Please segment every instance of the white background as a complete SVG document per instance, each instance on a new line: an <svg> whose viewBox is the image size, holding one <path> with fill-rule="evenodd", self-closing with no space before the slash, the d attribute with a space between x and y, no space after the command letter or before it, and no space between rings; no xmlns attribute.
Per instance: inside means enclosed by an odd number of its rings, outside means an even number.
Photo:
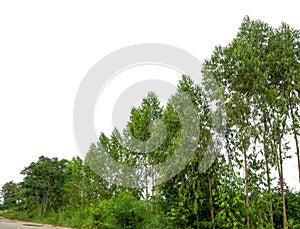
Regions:
<svg viewBox="0 0 300 229"><path fill-rule="evenodd" d="M229 1L225 0L215 1L177 1L173 0L129 1L73 1L45 1L37 0L17 1L0 1L0 156L0 187L9 180L19 181L23 178L18 172L42 155L69 159L79 154L73 135L73 106L76 93L81 81L89 69L101 58L118 49L131 45L142 43L163 43L179 47L191 53L201 61L210 57L215 45L225 45L233 39L245 15L249 15L251 19L260 19L276 27L283 21L295 28L300 29L298 1ZM105 123L95 120L97 132L104 131L109 133L111 112L106 106L99 105L97 111L108 118ZM291 186L298 185L296 163L292 163L285 167L286 177ZM120 92L125 88L123 83L115 83L115 88L109 88L112 94ZM103 100L114 102L109 92ZM139 71L137 74L143 79L143 75Z"/></svg>

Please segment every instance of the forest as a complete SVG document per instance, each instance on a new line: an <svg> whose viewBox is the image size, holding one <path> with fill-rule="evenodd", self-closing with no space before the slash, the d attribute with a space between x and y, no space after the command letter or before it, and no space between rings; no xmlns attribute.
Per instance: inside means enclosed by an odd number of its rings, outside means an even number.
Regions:
<svg viewBox="0 0 300 229"><path fill-rule="evenodd" d="M190 76L183 75L177 86L177 93L172 96L165 106L161 105L157 95L151 92L144 98L139 106L132 108L127 126L121 134L116 128L109 137L100 133L98 142L92 143L85 159L75 157L70 160L42 156L20 171L24 178L19 184L12 181L6 183L1 190L0 214L7 217L79 228L97 228L101 229L134 228L141 229L204 228L223 229L266 228L273 229L300 228L300 191L295 189L300 184L300 104L300 31L282 23L277 29L260 20L251 20L247 15L243 20L236 35L230 43L224 47L216 46L210 58L206 59L202 67L204 87L196 84ZM173 101L181 102L180 92L187 95L196 111L197 133L197 144L190 159L181 171L163 181L157 180L156 174L146 172L172 157L180 146L190 151L188 140L184 139L184 128ZM105 179L108 168L105 159L106 153L121 165L140 168L140 187L119 186L112 171L110 179ZM211 151L211 139L216 127L214 121L215 114L209 108L209 100L217 97L222 109L222 114L225 124L222 149L215 147L218 152L211 153L215 157L206 157L208 151ZM297 172L298 184L286 184L286 178L292 175L286 172L287 160L296 160ZM133 137L139 140L137 144L148 141L150 145L144 145L150 152L133 150L141 146L124 147L124 142L130 144ZM165 138L160 140L163 123L166 131ZM170 172L173 168L166 168L160 174ZM192 111L185 111L186 120ZM183 158L177 157L178 162ZM204 163L209 166L203 167Z"/></svg>

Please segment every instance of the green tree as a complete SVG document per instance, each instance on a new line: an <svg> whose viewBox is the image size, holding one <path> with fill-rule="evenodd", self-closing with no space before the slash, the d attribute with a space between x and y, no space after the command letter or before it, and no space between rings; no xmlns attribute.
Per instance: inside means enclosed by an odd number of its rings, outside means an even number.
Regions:
<svg viewBox="0 0 300 229"><path fill-rule="evenodd" d="M65 182L63 187L64 199L65 204L72 209L84 209L91 205L96 205L102 200L110 198L115 189L115 186L110 184L100 176L97 174L86 164L77 156L70 161L68 161L64 170Z"/></svg>
<svg viewBox="0 0 300 229"><path fill-rule="evenodd" d="M6 209L12 208L17 206L20 203L21 199L21 190L18 184L12 181L9 181L3 185L0 194L0 198L4 199L3 200L3 208Z"/></svg>
<svg viewBox="0 0 300 229"><path fill-rule="evenodd" d="M33 162L23 170L20 172L25 176L21 184L25 191L25 203L29 210L37 210L38 215L45 215L50 208L54 209L58 209L62 204L63 192L63 188L65 180L64 171L67 160L58 160L58 158L52 158L52 159L42 156L37 160L37 162Z"/></svg>
<svg viewBox="0 0 300 229"><path fill-rule="evenodd" d="M165 183L159 185L158 189L161 197L166 199L165 203L162 203L170 219L174 224L178 228L194 227L199 228L205 226L214 224L214 217L212 187L218 182L211 178L214 174L214 168L218 162L210 151L210 143L213 141L211 131L211 115L208 104L203 92L199 85L195 84L191 78L184 75L178 84L178 92L187 95L192 103L197 114L195 118L199 125L199 129L194 137L197 139L197 146L195 152L192 152L192 157L184 169ZM165 148L168 156L172 156L180 144L183 144L186 149L190 149L189 142L185 142L182 138L181 132L182 130L181 121L175 108L171 98L165 110L162 118L167 127L168 133L168 143ZM182 98L175 95L177 101ZM217 144L214 145L217 149ZM190 111L184 111L187 113Z"/></svg>
<svg viewBox="0 0 300 229"><path fill-rule="evenodd" d="M93 209L92 214L94 219L93 226L97 228L109 229L116 228L125 228L132 229L136 228L139 229L143 228L143 221L145 217L146 208L143 202L139 200L134 196L129 193L121 192L115 196L111 199L104 200L100 202L98 206Z"/></svg>
<svg viewBox="0 0 300 229"><path fill-rule="evenodd" d="M287 221L285 201L283 162L288 155L292 142L285 138L292 133L294 137L297 159L299 152L298 134L299 128L295 111L299 108L298 102L299 84L299 32L283 23L277 30L260 21L251 21L249 17L245 17L237 35L227 47L217 47L210 59L205 62L205 71L213 76L223 89L226 100L226 111L228 131L227 137L229 160L236 168L243 167L245 184L245 206L247 214L246 223L248 227L255 224L254 219L250 217L253 211L258 211L254 208L258 203L253 197L255 192L260 192L259 188L254 188L265 184L265 178L257 175L265 168L267 179L266 185L268 191L270 223L273 224L273 213L271 183L273 179L270 175L271 167L276 168L281 188L283 227L287 228ZM259 143L263 144L263 150L256 150ZM256 204L248 203L251 198ZM257 159L260 153L264 159ZM248 196L251 191L252 197Z"/></svg>

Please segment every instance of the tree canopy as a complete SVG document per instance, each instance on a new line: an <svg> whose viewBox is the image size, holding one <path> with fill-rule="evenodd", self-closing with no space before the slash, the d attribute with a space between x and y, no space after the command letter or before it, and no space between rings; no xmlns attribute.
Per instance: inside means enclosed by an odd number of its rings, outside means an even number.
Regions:
<svg viewBox="0 0 300 229"><path fill-rule="evenodd" d="M45 219L53 223L82 228L212 228L274 228L300 228L300 192L286 185L286 162L290 159L294 160L298 166L297 176L300 184L300 152L299 147L300 123L299 101L300 85L300 32L283 23L276 29L264 22L245 17L235 38L226 47L217 46L209 59L205 60L203 68L204 86L196 84L189 76L183 75L177 86L177 93L170 98L165 107L161 105L157 96L151 92L142 101L140 105L132 108L127 125L123 131L115 129L109 137L101 133L97 142L93 142L84 161L77 157L70 160L42 157L20 171L24 176L23 182L17 183L10 181L2 187L1 196L3 200L1 208L35 220ZM212 139L216 129L221 127L216 123L215 114L209 107L209 101L219 95L223 98L217 102L223 107L225 125L222 149ZM178 148L185 154L175 157L174 163L181 164L185 156L192 154L189 160L179 172L173 173L174 164L165 166L163 171L155 172L156 166L164 163L178 152ZM188 121L191 114L196 117L187 124L197 129L196 135L186 137L182 117ZM181 93L186 95L192 106L185 110L177 109L187 100L177 95ZM139 186L121 186L117 184L125 179L127 184L139 184ZM111 165L109 157L122 166L117 168ZM159 177L164 175L169 179L161 181ZM196 147L192 149L191 142L196 142ZM120 175L120 169L124 169L124 173ZM213 154L212 149L219 153Z"/></svg>

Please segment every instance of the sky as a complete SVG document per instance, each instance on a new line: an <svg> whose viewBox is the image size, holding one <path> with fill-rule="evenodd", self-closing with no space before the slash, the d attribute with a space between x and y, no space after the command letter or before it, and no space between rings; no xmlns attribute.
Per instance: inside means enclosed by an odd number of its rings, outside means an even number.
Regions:
<svg viewBox="0 0 300 229"><path fill-rule="evenodd" d="M42 155L70 159L74 156L81 156L76 144L73 131L73 109L76 93L81 82L91 67L103 57L121 48L142 43L161 43L176 46L189 52L201 61L210 57L215 46L228 44L236 34L244 16L249 15L251 19L260 19L277 28L282 21L288 23L291 27L300 29L300 21L298 1L260 1L256 0L246 1L211 0L207 1L194 0L188 1L165 0L161 1L122 0L98 1L55 0L49 1L32 0L22 1L0 1L0 157L0 187L9 180L22 181L21 170ZM97 133L103 132L109 133L111 129L111 110L117 95L133 83L151 76L158 78L169 75L170 82L179 76L178 73L153 67L133 70L131 79L128 72L119 75L106 89L98 100L95 110L95 127ZM297 184L296 164L287 167L289 185Z"/></svg>

